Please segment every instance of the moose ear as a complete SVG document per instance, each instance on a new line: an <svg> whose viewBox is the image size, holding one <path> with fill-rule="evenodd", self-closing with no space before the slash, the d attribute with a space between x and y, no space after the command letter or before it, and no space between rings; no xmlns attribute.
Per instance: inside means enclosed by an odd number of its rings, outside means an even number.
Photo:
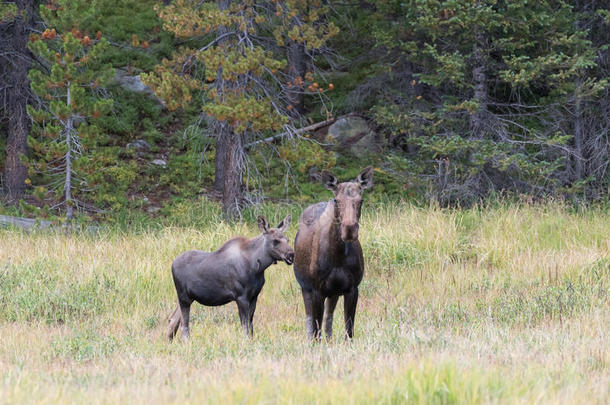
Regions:
<svg viewBox="0 0 610 405"><path fill-rule="evenodd" d="M337 178L331 173L327 171L323 171L321 175L320 174L320 179L323 184L326 188L330 190L335 191L337 187Z"/></svg>
<svg viewBox="0 0 610 405"><path fill-rule="evenodd" d="M261 216L258 216L258 224L259 230L263 233L264 233L268 232L269 228L269 226L268 222L265 217Z"/></svg>
<svg viewBox="0 0 610 405"><path fill-rule="evenodd" d="M372 167L368 167L364 169L363 169L359 175L357 176L356 180L360 185L363 189L368 189L372 187L373 185L373 169Z"/></svg>
<svg viewBox="0 0 610 405"><path fill-rule="evenodd" d="M283 233L288 228L291 222L291 215L289 214L278 224L277 228L281 230Z"/></svg>

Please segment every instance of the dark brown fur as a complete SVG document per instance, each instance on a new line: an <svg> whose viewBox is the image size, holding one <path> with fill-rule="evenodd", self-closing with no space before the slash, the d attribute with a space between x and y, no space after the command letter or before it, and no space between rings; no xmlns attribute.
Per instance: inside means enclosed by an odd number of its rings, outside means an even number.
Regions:
<svg viewBox="0 0 610 405"><path fill-rule="evenodd" d="M306 313L306 327L308 338L320 338L322 323L328 338L332 335L333 313L340 295L344 296L345 321L346 337L352 338L355 315L358 297L358 287L364 274L364 260L358 236L363 190L373 186L373 171L370 167L363 170L354 181L337 184L337 178L329 172L322 173L321 179L325 186L334 192L334 199L309 206L300 217L298 232L295 241L295 257L294 272L302 290Z"/></svg>

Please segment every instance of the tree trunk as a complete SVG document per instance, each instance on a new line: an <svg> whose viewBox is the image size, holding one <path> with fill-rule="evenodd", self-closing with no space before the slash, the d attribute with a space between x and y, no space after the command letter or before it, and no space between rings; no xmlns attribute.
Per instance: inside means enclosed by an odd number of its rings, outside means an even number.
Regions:
<svg viewBox="0 0 610 405"><path fill-rule="evenodd" d="M72 158L73 142L72 138L73 134L73 118L71 114L67 121L65 132L65 141L67 146L67 150L65 158L65 179L64 190L66 209L66 223L68 234L71 230L73 215L73 202L71 193L72 183ZM67 84L67 105L71 106L71 102L70 81Z"/></svg>
<svg viewBox="0 0 610 405"><path fill-rule="evenodd" d="M241 178L243 169L244 153L241 134L231 132L227 138L225 159L224 164L225 173L223 194L222 203L223 214L227 220L232 221L238 218L241 213Z"/></svg>
<svg viewBox="0 0 610 405"><path fill-rule="evenodd" d="M304 78L306 71L306 65L305 61L306 57L304 45L295 41L291 41L288 47L288 71L289 77L293 80L298 77ZM304 88L302 85L298 86L294 85L290 89L287 94L288 103L293 106L289 113L294 117L304 113Z"/></svg>
<svg viewBox="0 0 610 405"><path fill-rule="evenodd" d="M227 143L230 136L230 129L226 123L216 122L214 126L214 130L216 138L215 159L215 169L214 190L219 193L222 193L224 188L225 174L225 157L227 153Z"/></svg>
<svg viewBox="0 0 610 405"><path fill-rule="evenodd" d="M3 191L6 197L11 200L17 199L23 195L26 186L25 182L28 171L26 166L20 157L27 154L27 138L30 128L30 121L26 109L30 92L30 84L28 78L28 73L32 65L32 60L27 46L29 33L29 28L34 24L35 1L16 1L18 7L22 12L13 22L8 37L10 39L6 53L10 55L7 59L8 71L6 82L8 86L6 101L6 112L8 116L8 130Z"/></svg>
<svg viewBox="0 0 610 405"><path fill-rule="evenodd" d="M483 135L487 110L487 88L486 65L484 53L485 41L485 36L480 27L475 27L475 37L472 60L473 66L473 80L474 90L473 99L479 103L479 107L476 112L470 116L470 129L473 137L478 139L482 137Z"/></svg>
<svg viewBox="0 0 610 405"><path fill-rule="evenodd" d="M231 130L227 124L217 120L213 126L216 138L215 161L215 171L214 188L217 193L222 193L224 189L225 177L225 158L227 154L227 145L228 139L231 135ZM216 89L221 97L227 90L228 83L222 78L222 68L217 72L216 85ZM218 40L217 45L222 46L227 42L228 38L224 36L227 32L227 28L220 25L217 36ZM228 0L219 0L219 10L222 11L228 9L230 1Z"/></svg>
<svg viewBox="0 0 610 405"><path fill-rule="evenodd" d="M470 139L478 140L485 138L488 126L489 115L487 107L488 95L486 70L487 70L485 35L482 27L474 26L474 40L472 58L472 82L474 90L472 99L478 103L478 107L476 111L470 115L469 119ZM487 162L483 165L472 161L471 155L471 162L475 171L467 182L466 190L468 194L479 196L483 196L487 194L489 190L490 182L487 173L491 168L490 163L492 162ZM448 166L444 167L447 171Z"/></svg>
<svg viewBox="0 0 610 405"><path fill-rule="evenodd" d="M581 180L585 177L584 168L584 139L585 135L583 110L582 112L581 84L579 80L576 86L574 119L574 155L573 159L574 163L574 170L573 181L577 181Z"/></svg>

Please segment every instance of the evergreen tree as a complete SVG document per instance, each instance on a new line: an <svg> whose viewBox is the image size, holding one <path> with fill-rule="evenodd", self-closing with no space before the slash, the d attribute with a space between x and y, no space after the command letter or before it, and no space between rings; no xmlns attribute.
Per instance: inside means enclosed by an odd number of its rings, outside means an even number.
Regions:
<svg viewBox="0 0 610 405"><path fill-rule="evenodd" d="M524 0L507 2L492 0L417 1L378 1L379 11L386 18L377 26L376 35L379 46L386 48L391 59L387 62L409 69L408 74L397 72L402 77L409 77L411 86L405 94L385 93L390 102L379 105L376 110L378 120L388 126L396 134L401 134L407 150L414 151L430 164L422 166L423 175L435 177L436 197L446 202L469 200L485 195L492 189L512 189L537 193L554 190L561 185L555 175L565 162L565 156L555 153L571 139L564 133L550 133L543 126L550 110L586 71L595 66L595 50L586 39L586 32L578 29L572 8L563 1L528 2ZM584 91L593 97L606 86L605 80L589 81Z"/></svg>
<svg viewBox="0 0 610 405"><path fill-rule="evenodd" d="M44 194L44 185L54 191L60 206L65 206L67 224L74 218L74 208L79 205L79 195L88 190L82 174L90 162L89 152L95 144L99 131L94 121L108 112L114 101L104 98L101 90L113 76L112 68L100 63L109 44L99 33L89 36L77 29L78 19L92 9L83 2L78 5L71 1L73 7L65 8L59 3L43 10L47 23L54 23L63 31L57 32L55 28L46 29L41 36L31 35L30 47L42 62L43 66L30 70L31 87L44 103L42 109L29 108L28 112L36 124L28 143L34 154L29 170L41 175L40 181L45 184L38 187L37 194ZM72 25L72 31L62 30Z"/></svg>
<svg viewBox="0 0 610 405"><path fill-rule="evenodd" d="M560 191L582 198L593 200L607 197L610 183L610 86L607 85L610 74L610 12L603 1L571 1L571 5L575 14L575 27L587 36L582 48L594 48L596 55L594 68L581 68L574 77L571 86L567 86L545 124L548 132L565 134L570 137L570 141L556 153L564 156L565 163L557 174L565 188Z"/></svg>
<svg viewBox="0 0 610 405"><path fill-rule="evenodd" d="M289 82L286 94L291 116L297 118L305 112L305 96L308 92L317 91L313 86L313 72L316 67L313 62L316 54L327 52L326 45L340 31L337 27L328 17L330 10L329 5L319 0L289 0L281 2L276 2L276 13L277 19L273 21L272 31L277 45L284 48L287 61L287 76ZM305 87L305 82L309 82L311 87Z"/></svg>
<svg viewBox="0 0 610 405"><path fill-rule="evenodd" d="M10 200L16 200L23 196L26 189L27 169L23 157L28 154L27 145L27 138L30 128L30 121L27 115L26 109L31 100L28 77L28 72L32 65L33 61L27 45L29 35L35 27L38 21L36 10L40 1L34 0L17 0L12 2L1 2L0 7L0 118L6 117L8 122L6 145L6 153L2 185L4 195Z"/></svg>
<svg viewBox="0 0 610 405"><path fill-rule="evenodd" d="M142 77L167 103L168 108L175 109L191 102L193 90L204 92L203 112L207 115L209 128L214 128L217 137L215 165L217 189L223 189L223 211L230 220L240 215L242 177L246 157L244 145L265 132L276 132L282 128L288 132L290 111L295 106L289 101L295 92L288 87L293 84L286 72L287 64L282 54L278 52L284 44L283 37L288 34L291 39L312 49L322 46L326 37L336 32L329 25L326 32L320 25L313 27L319 19L312 10L308 21L299 26L291 25L289 31L271 28L287 13L294 19L299 13L287 4L282 5L256 1L236 2L221 0L217 2L200 2L185 0L178 0L169 6L159 9L159 15L165 23L163 27L180 38L199 39L195 46L182 48L176 53L171 61L166 60L151 74ZM318 94L324 90L318 85L311 83L308 92ZM307 78L300 78L299 85L304 85ZM222 178L222 188L218 183L218 178Z"/></svg>

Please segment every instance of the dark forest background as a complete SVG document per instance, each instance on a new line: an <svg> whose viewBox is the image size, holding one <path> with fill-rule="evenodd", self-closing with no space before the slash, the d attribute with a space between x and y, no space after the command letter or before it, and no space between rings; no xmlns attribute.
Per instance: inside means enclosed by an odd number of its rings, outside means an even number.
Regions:
<svg viewBox="0 0 610 405"><path fill-rule="evenodd" d="M610 12L605 1L380 0L376 1L148 1L144 0L46 1L19 0L0 4L0 163L4 214L86 220L93 218L111 219L126 210L157 216L201 198L220 201L225 217L238 218L245 207L263 202L305 202L328 198L317 178L326 169L347 180L369 164L375 168L375 187L369 197L374 200L403 199L463 207L492 198L512 198L532 201L553 198L577 203L608 202L610 186L610 48Z"/></svg>

